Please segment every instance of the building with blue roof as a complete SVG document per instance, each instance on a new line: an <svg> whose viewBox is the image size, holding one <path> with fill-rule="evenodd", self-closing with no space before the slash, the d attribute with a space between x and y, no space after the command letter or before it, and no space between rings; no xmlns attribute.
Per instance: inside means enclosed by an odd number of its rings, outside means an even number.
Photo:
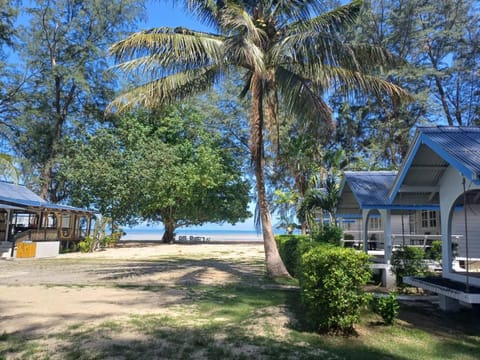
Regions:
<svg viewBox="0 0 480 360"><path fill-rule="evenodd" d="M387 270L393 247L406 243L424 247L433 241L440 239L440 226L439 222L424 220L425 214L429 216L436 216L440 206L433 201L392 203L389 198L389 194L398 174L398 171L346 171L340 189L340 198L338 208L338 215L344 229L344 241L346 246L351 245L365 249L384 265L379 264L375 266L383 271L383 284L388 287L394 286L395 280Z"/></svg>
<svg viewBox="0 0 480 360"><path fill-rule="evenodd" d="M64 205L49 203L24 186L14 184L6 182L0 182L0 257L39 257L54 256L58 254L60 249L73 247L89 234L93 212L88 210ZM32 250L26 251L27 248Z"/></svg>
<svg viewBox="0 0 480 360"><path fill-rule="evenodd" d="M366 246L368 231L368 218L375 213L380 213L384 222L385 252L385 266L388 272L390 248L392 241L392 220L395 212L420 211L422 215L421 222L431 222L440 228L442 247L442 278L426 279L407 278L403 281L439 294L441 308L449 310L454 309L460 303L467 304L480 303L480 127L454 127L438 126L434 127L419 127L400 169L396 175L376 172L360 172L353 174L346 174L342 188L339 212L355 211L362 214L362 224L366 227L362 231L362 240ZM431 217L434 213L437 218Z"/></svg>

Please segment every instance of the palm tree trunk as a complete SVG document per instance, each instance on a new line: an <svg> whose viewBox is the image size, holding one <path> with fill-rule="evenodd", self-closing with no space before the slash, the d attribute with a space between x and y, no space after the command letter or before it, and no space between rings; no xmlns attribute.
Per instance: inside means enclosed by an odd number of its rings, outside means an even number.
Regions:
<svg viewBox="0 0 480 360"><path fill-rule="evenodd" d="M263 102L261 80L258 75L253 75L251 84L252 98L252 107L250 123L250 146L256 179L256 185L263 236L266 260L267 274L273 277L290 277L290 276L279 254L274 237L273 229L265 187L264 161L263 154L263 127L264 123L263 118Z"/></svg>

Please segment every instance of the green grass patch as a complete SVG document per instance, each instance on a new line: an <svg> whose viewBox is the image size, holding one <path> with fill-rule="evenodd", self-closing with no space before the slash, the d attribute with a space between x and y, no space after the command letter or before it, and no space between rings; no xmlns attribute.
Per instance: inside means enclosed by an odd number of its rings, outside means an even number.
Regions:
<svg viewBox="0 0 480 360"><path fill-rule="evenodd" d="M261 275L253 278L260 281L250 282L248 271L239 283L227 285L174 285L175 292L179 294L177 303L167 303L162 307L152 308L150 314L133 314L127 318L112 317L101 323L77 322L58 332L52 332L41 336L0 333L0 359L133 359L257 359L383 359L401 360L412 359L454 359L475 360L480 352L480 311L475 309L461 312L454 315L442 313L434 306L424 304L412 306L401 305L398 320L391 326L385 326L381 318L366 308L361 315L361 322L355 326L356 334L348 337L331 336L317 334L306 326L299 292L290 290L290 286L297 286L295 281L274 281ZM159 285L106 285L139 292L151 296L161 296L165 286Z"/></svg>

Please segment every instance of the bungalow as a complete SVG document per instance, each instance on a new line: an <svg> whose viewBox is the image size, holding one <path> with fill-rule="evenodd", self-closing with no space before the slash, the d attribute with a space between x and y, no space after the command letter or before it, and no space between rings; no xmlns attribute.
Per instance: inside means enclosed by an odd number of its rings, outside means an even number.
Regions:
<svg viewBox="0 0 480 360"><path fill-rule="evenodd" d="M431 232L437 232L440 225L442 246L442 276L430 278L405 278L405 282L439 294L441 308L447 310L455 309L460 303L467 304L480 303L480 127L419 127L406 157L398 173L389 173L367 172L346 174L342 188L339 212L348 213L349 208L362 213L362 240L367 250L369 214L373 211L379 213L383 222L384 252L384 264L388 268L392 245L392 214L410 212L408 223L431 228L423 236L440 236ZM355 179L367 179L360 189L356 188ZM404 226L402 237L406 238ZM383 177L384 181L374 179Z"/></svg>
<svg viewBox="0 0 480 360"><path fill-rule="evenodd" d="M416 198L439 196L442 243L442 279L431 278L419 279L413 278L403 279L407 283L430 290L439 294L442 308L448 310L456 308L460 303L465 304L480 303L480 127L433 127L418 129L397 177L389 193L389 199L392 203L403 202L411 202ZM410 199L402 198L402 193L408 193ZM455 237L451 234L460 234L461 238ZM459 247L453 247L456 242Z"/></svg>
<svg viewBox="0 0 480 360"><path fill-rule="evenodd" d="M48 203L26 187L5 182L0 182L0 257L45 257L57 255L61 249L72 248L90 233L93 212L83 209L62 205Z"/></svg>
<svg viewBox="0 0 480 360"><path fill-rule="evenodd" d="M375 260L374 269L382 270L382 283L387 287L392 287L395 282L390 270L390 258L394 247L404 244L415 246L427 247L435 240L440 240L440 225L437 220L439 207L435 202L435 197L428 199L422 199L421 203L410 203L392 204L389 200L389 193L398 174L396 171L346 171L340 189L340 198L337 210L339 221L344 230L344 240L346 247L350 243L367 251Z"/></svg>

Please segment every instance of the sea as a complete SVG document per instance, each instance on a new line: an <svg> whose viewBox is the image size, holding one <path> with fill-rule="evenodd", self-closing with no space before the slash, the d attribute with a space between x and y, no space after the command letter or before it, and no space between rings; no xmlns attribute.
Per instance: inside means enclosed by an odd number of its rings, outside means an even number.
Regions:
<svg viewBox="0 0 480 360"><path fill-rule="evenodd" d="M220 229L190 228L180 228L176 230L175 234L176 241L183 240L191 241L189 239L204 241L206 240L210 242L263 242L263 235L254 230L242 230ZM150 242L161 241L163 234L163 228L159 227L151 227L146 228L128 228L124 229L124 235L122 236L120 241L146 241Z"/></svg>

